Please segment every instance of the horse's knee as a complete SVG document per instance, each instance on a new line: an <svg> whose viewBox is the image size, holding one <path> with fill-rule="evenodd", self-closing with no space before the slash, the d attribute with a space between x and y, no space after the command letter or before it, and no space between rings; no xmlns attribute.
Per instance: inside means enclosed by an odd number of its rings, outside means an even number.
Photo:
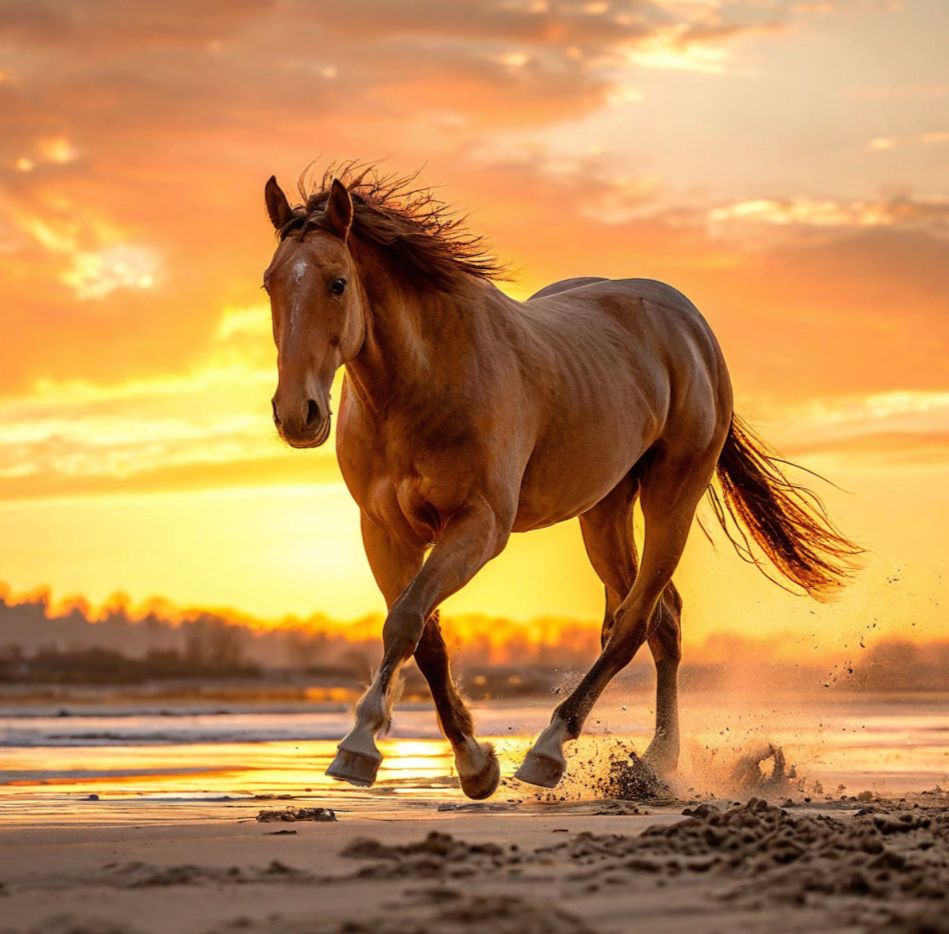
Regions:
<svg viewBox="0 0 949 934"><path fill-rule="evenodd" d="M625 667L630 662L649 635L649 626L647 620L640 615L623 614L618 611L603 650L612 657L618 669Z"/></svg>
<svg viewBox="0 0 949 934"><path fill-rule="evenodd" d="M614 625L614 613L607 607L601 629L600 638L600 643L601 649L605 647L612 633Z"/></svg>
<svg viewBox="0 0 949 934"><path fill-rule="evenodd" d="M425 627L425 621L421 613L394 605L389 612L383 627L383 641L386 654L392 651L400 658L405 658L414 653L422 638Z"/></svg>

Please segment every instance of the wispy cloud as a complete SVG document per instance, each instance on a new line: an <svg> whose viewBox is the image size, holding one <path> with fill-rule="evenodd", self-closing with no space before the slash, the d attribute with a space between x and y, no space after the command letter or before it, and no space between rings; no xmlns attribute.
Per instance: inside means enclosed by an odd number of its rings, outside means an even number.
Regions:
<svg viewBox="0 0 949 934"><path fill-rule="evenodd" d="M69 287L79 300L101 299L117 289L150 289L156 285L162 273L162 259L154 248L125 241L126 234L112 222L99 218L81 216L81 210L68 199L60 198L46 215L23 214L16 219L17 226L48 254L51 260L62 259L57 275L59 281Z"/></svg>
<svg viewBox="0 0 949 934"><path fill-rule="evenodd" d="M887 136L875 137L866 144L869 151L880 152L910 146L925 146L949 144L949 131L930 131L906 136Z"/></svg>
<svg viewBox="0 0 949 934"><path fill-rule="evenodd" d="M938 196L899 196L873 200L853 200L798 198L789 199L757 198L714 207L708 211L707 218L712 237L738 238L748 245L766 249L774 244L777 232L784 230L792 236L819 233L839 233L843 231L873 228L893 228L920 230L941 238L949 236L949 198Z"/></svg>
<svg viewBox="0 0 949 934"><path fill-rule="evenodd" d="M70 267L61 273L60 279L73 289L78 299L85 300L101 298L118 289L149 289L155 286L161 275L161 261L156 252L146 247L127 244L117 244L101 250L92 252L82 251L72 254Z"/></svg>
<svg viewBox="0 0 949 934"><path fill-rule="evenodd" d="M778 425L782 444L789 453L808 452L833 452L851 455L852 462L888 463L892 466L909 461L941 464L949 467L949 391L902 390L862 395L844 395L837 397L819 397L791 404L759 405L765 416Z"/></svg>

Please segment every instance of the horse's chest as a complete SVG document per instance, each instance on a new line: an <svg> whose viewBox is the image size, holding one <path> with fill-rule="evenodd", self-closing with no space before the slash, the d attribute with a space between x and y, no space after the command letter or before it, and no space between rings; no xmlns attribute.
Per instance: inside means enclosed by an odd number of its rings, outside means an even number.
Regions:
<svg viewBox="0 0 949 934"><path fill-rule="evenodd" d="M452 510L446 507L444 498L429 478L415 474L394 477L386 474L375 478L366 491L364 502L360 504L366 513L378 523L397 533L398 537L415 539L419 544L431 544L438 540L439 534Z"/></svg>
<svg viewBox="0 0 949 934"><path fill-rule="evenodd" d="M444 452L430 451L409 444L387 443L386 439L362 437L347 444L344 436L338 446L339 461L344 478L353 497L362 510L376 522L405 537L427 544L435 542L447 518L464 502L470 480L461 467L464 458L446 457Z"/></svg>

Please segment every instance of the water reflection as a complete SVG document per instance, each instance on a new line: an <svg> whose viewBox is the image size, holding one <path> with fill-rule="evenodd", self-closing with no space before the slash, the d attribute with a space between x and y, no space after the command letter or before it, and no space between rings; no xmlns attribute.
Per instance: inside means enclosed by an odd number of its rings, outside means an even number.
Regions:
<svg viewBox="0 0 949 934"><path fill-rule="evenodd" d="M323 774L336 752L336 738L235 741L243 728L255 736L292 734L295 728L286 712L195 714L172 718L147 715L91 715L51 719L10 714L0 717L0 819L6 823L129 823L217 819L253 819L259 809L292 799L367 814L430 812L439 805L463 803L449 743L435 735L430 710L422 709L400 716L400 733L379 741L384 758L376 786L366 790L334 782ZM753 717L746 707L729 711L723 704L692 705L688 710L677 793L688 795L715 791L728 774L728 766L745 745L764 740L781 744L804 781L834 791L840 783L852 790L912 791L945 784L949 766L949 699L912 702L871 699L821 708L793 703ZM555 797L573 801L596 797L596 777L606 772L610 758L632 748L643 750L650 736L645 722L629 730L629 715L613 710L602 713L591 734L576 745L565 782ZM533 707L494 708L480 719L490 727L505 779L496 800L533 802L547 797L510 779L547 715L546 704ZM337 711L307 711L299 718L300 733L340 736L345 715ZM626 722L626 730L614 730L620 718Z"/></svg>

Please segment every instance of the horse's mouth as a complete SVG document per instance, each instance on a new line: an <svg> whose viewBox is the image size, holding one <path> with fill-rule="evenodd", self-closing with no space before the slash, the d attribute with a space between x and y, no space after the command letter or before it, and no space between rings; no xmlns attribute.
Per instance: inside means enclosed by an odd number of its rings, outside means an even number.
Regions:
<svg viewBox="0 0 949 934"><path fill-rule="evenodd" d="M317 429L316 434L308 438L294 438L284 435L284 440L292 447L296 449L307 449L320 447L325 443L329 436L331 428L332 416L328 415Z"/></svg>

